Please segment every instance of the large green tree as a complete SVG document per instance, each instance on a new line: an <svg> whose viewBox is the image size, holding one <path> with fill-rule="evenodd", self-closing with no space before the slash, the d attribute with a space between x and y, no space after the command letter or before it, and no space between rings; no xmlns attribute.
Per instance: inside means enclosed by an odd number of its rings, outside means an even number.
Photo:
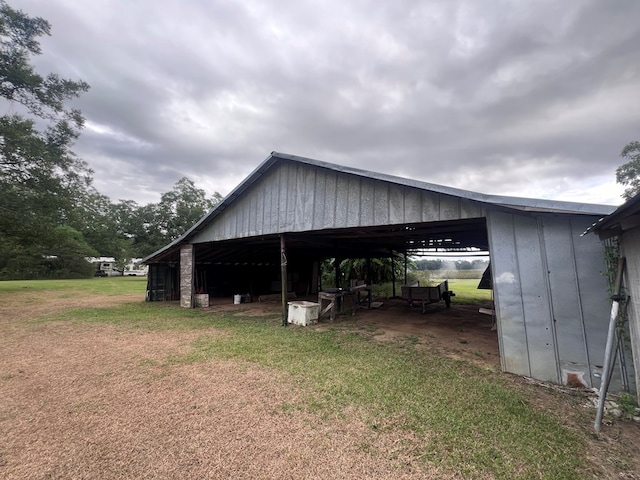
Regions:
<svg viewBox="0 0 640 480"><path fill-rule="evenodd" d="M82 233L88 244L98 251L101 256L109 256L125 263L132 258L145 257L169 243L187 230L211 208L221 200L221 195L217 192L211 197L207 197L206 192L196 187L194 182L186 177L182 177L170 191L162 194L159 202L141 206L131 200L122 200L113 204L109 198L92 189L87 190L77 206L77 213L70 225Z"/></svg>
<svg viewBox="0 0 640 480"><path fill-rule="evenodd" d="M628 162L616 169L616 179L619 184L627 186L622 196L627 200L640 193L640 141L632 141L625 146L621 152L620 156Z"/></svg>
<svg viewBox="0 0 640 480"><path fill-rule="evenodd" d="M221 200L220 194L216 192L212 198L207 198L206 193L203 189L197 188L192 180L186 177L182 177L174 186L171 191L162 194L161 199L157 207L157 216L156 225L160 227L165 236L167 242L174 240L184 233L192 226L211 208Z"/></svg>
<svg viewBox="0 0 640 480"><path fill-rule="evenodd" d="M133 213L133 209L122 209L121 204L135 204L135 202L122 202L114 205L109 198L90 187L85 193L80 200L74 213L74 217L70 224L83 234L84 240L102 256L114 257L118 259L127 260L135 256L132 250L132 240L127 229L128 222Z"/></svg>
<svg viewBox="0 0 640 480"><path fill-rule="evenodd" d="M120 224L124 233L132 242L132 250L136 256L143 257L149 255L177 238L188 230L192 226L209 210L220 202L222 198L217 191L209 198L204 190L197 187L191 179L184 177L177 181L171 190L162 194L160 202L148 204L144 206L138 206L133 202L122 202L116 206L121 213Z"/></svg>
<svg viewBox="0 0 640 480"><path fill-rule="evenodd" d="M0 96L9 107L4 110L11 112L0 117L0 277L33 276L32 273L20 275L17 268L7 268L19 257L22 264L32 263L39 268L24 268L24 272L34 272L42 268L42 258L52 258L54 247L60 247L60 242L69 242L70 249L80 254L93 251L82 238L67 231L61 236L59 228L67 224L76 211L76 205L91 182L91 172L85 163L72 152L71 147L83 125L83 117L79 111L67 106L67 102L88 89L86 82L64 79L53 73L43 76L36 72L29 60L42 52L37 38L50 34L50 24L42 18L29 16L9 6L4 0L0 0Z"/></svg>

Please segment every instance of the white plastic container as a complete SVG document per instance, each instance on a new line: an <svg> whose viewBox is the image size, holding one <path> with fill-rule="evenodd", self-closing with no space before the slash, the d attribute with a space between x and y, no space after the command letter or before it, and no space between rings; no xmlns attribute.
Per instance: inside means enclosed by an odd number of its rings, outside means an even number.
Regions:
<svg viewBox="0 0 640 480"><path fill-rule="evenodd" d="M194 297L194 307L199 308L208 308L209 306L209 295L207 294L195 294Z"/></svg>
<svg viewBox="0 0 640 480"><path fill-rule="evenodd" d="M319 309L320 305L317 303L306 301L293 301L288 303L288 322L299 325L305 326L317 323L319 314Z"/></svg>
<svg viewBox="0 0 640 480"><path fill-rule="evenodd" d="M237 294L233 296L234 300L233 302L235 306L241 304L242 296L243 295Z"/></svg>

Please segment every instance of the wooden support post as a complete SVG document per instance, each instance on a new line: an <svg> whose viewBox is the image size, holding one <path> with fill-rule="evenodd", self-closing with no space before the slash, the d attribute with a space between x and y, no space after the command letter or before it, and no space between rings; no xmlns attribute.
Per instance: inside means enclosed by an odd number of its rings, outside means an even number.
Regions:
<svg viewBox="0 0 640 480"><path fill-rule="evenodd" d="M282 318L282 326L288 326L287 311L287 266L286 247L285 238L284 234L281 234L280 239L281 267L281 284Z"/></svg>
<svg viewBox="0 0 640 480"><path fill-rule="evenodd" d="M341 274L340 267L341 259L336 257L334 260L335 280L335 286L336 288L340 288Z"/></svg>
<svg viewBox="0 0 640 480"><path fill-rule="evenodd" d="M407 285L408 283L407 270L408 272L407 254L405 250L404 255L404 285Z"/></svg>
<svg viewBox="0 0 640 480"><path fill-rule="evenodd" d="M396 299L396 286L395 265L395 261L393 252L391 249L391 254L390 258L391 262L392 282L392 297Z"/></svg>

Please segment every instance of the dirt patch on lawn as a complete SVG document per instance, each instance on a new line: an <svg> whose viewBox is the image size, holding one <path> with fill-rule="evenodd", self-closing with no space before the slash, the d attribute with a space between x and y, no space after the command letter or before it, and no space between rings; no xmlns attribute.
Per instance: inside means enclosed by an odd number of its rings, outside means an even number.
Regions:
<svg viewBox="0 0 640 480"><path fill-rule="evenodd" d="M113 296L87 295L75 295L65 291L38 291L38 293L5 295L0 303L0 325L10 323L17 323L26 320L46 317L66 310L78 308L108 306L139 302L142 300L141 295L136 294Z"/></svg>
<svg viewBox="0 0 640 480"><path fill-rule="evenodd" d="M360 315L356 323L360 328L374 330L375 338L381 341L391 341L404 340L451 358L464 360L498 372L500 365L497 331L492 330L492 317L479 312L478 306L453 304L450 309L441 304L434 304L427 306L423 314L420 307L410 307L402 300L391 300L383 303L380 308L368 311L360 310L356 316Z"/></svg>
<svg viewBox="0 0 640 480"><path fill-rule="evenodd" d="M370 309L362 308L358 309L355 315L339 315L335 321L335 325L347 325L370 334L378 341L394 341L403 340L446 356L467 361L495 371L500 370L500 362L497 332L492 329L492 317L479 312L478 306L454 304L448 309L442 302L428 305L423 314L420 306L411 307L404 299L387 299L377 308ZM226 312L234 315L251 316L282 316L281 303L276 301L264 302L257 302L235 305L228 299L212 299L209 310L213 312ZM325 329L330 325L330 320L324 316L318 324L310 328ZM314 297L306 297L302 300L314 301Z"/></svg>

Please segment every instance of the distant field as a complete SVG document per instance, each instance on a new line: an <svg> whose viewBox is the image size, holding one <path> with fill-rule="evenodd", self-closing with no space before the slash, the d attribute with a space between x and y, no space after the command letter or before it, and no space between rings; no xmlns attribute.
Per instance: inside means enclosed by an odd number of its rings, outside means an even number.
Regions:
<svg viewBox="0 0 640 480"><path fill-rule="evenodd" d="M453 279L449 281L449 289L453 291L456 295L452 300L453 303L468 304L480 304L492 301L492 290L481 290L477 288L479 280L475 279Z"/></svg>
<svg viewBox="0 0 640 480"><path fill-rule="evenodd" d="M492 290L482 290L476 289L480 279L456 279L452 278L448 279L449 287L456 295L452 300L453 303L475 305L473 304L484 305L492 301ZM373 285L373 294L374 298L388 298L393 296L393 291L391 281L383 284ZM444 279L434 278L429 279L420 279L420 285L424 286L440 284ZM401 296L401 283L397 281L395 295Z"/></svg>

